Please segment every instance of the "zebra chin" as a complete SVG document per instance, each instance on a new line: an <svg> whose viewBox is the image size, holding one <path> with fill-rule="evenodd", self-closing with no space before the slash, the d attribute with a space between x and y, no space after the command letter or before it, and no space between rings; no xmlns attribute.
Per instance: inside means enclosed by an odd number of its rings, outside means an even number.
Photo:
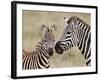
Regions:
<svg viewBox="0 0 100 80"><path fill-rule="evenodd" d="M60 54L64 54L63 53L64 49L63 51L62 47L60 47L61 42L57 42L55 46L55 49L56 53Z"/></svg>

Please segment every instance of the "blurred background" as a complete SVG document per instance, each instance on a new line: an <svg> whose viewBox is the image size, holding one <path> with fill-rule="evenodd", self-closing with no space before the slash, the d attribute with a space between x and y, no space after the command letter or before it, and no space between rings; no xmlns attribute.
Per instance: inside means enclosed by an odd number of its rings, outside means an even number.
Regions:
<svg viewBox="0 0 100 80"><path fill-rule="evenodd" d="M91 14L87 13L79 13L65 12L67 13L63 12L53 12L35 11L23 10L22 17L23 21L22 19L22 43L23 49L30 51L36 50L35 49L35 47L41 39L42 38L41 25L44 25L42 24L49 26L49 27L53 25L54 24L55 24L57 28L56 29L55 33L54 33L56 41L59 40L59 39L62 35L62 33L65 27L64 24L65 24L64 19L64 17L70 18L72 16L76 16L80 18L85 21L85 22L91 26L90 23L91 25ZM55 51L54 54L51 58L50 61L50 68L56 68L71 67L79 67L86 66L85 64L85 60L80 51L76 46L66 51L62 54L57 54Z"/></svg>

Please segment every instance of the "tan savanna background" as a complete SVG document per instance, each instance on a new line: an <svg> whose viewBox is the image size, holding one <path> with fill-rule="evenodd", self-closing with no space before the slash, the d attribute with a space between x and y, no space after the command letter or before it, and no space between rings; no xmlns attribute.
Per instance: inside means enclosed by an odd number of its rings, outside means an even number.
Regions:
<svg viewBox="0 0 100 80"><path fill-rule="evenodd" d="M35 47L41 39L42 38L41 25L44 25L42 24L49 26L49 27L53 25L54 24L55 24L57 28L56 29L55 33L54 33L56 41L60 39L58 38L60 38L65 27L64 24L65 24L64 21L64 17L70 18L72 16L76 16L80 18L86 22L86 23L90 25L91 23L90 24L91 20L90 22L91 15L88 13L79 13L65 12L67 13L63 12L49 12L37 11L33 11L23 10L22 17L22 41L23 49L30 51L36 50L35 49ZM79 67L86 66L85 64L85 60L83 56L80 51L77 47L73 47L62 54L57 54L55 51L54 54L51 58L50 61L50 68L55 68L70 67Z"/></svg>

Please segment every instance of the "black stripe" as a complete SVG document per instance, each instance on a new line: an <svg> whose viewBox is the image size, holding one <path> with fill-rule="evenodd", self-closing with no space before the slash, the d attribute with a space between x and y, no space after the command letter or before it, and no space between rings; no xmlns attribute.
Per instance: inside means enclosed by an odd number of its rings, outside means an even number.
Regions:
<svg viewBox="0 0 100 80"><path fill-rule="evenodd" d="M78 26L83 28L82 29L83 32L79 33L81 34L80 38L81 37L81 41L79 41L79 49L81 49L80 46L81 48L81 44L83 39L82 38L83 38L83 34L85 26L85 24L83 22L82 25Z"/></svg>
<svg viewBox="0 0 100 80"><path fill-rule="evenodd" d="M48 68L51 66L49 65L47 66L45 67Z"/></svg>
<svg viewBox="0 0 100 80"><path fill-rule="evenodd" d="M27 65L26 69L29 69L28 64L29 66L30 58L31 56L29 54L27 61Z"/></svg>
<svg viewBox="0 0 100 80"><path fill-rule="evenodd" d="M27 69L27 65L29 57L28 55L25 60L25 69Z"/></svg>
<svg viewBox="0 0 100 80"><path fill-rule="evenodd" d="M86 36L84 34L84 38L85 37L83 41L84 41L82 53L84 54L85 50L85 47L87 47L86 44L89 44L85 41L88 39L89 31L91 29L87 28L88 30L85 32ZM86 52L85 55L87 54Z"/></svg>
<svg viewBox="0 0 100 80"><path fill-rule="evenodd" d="M90 60L86 62L86 66L87 65L91 62L91 58Z"/></svg>
<svg viewBox="0 0 100 80"><path fill-rule="evenodd" d="M22 68L24 69L24 66L27 56L26 54L23 59L23 64Z"/></svg>
<svg viewBox="0 0 100 80"><path fill-rule="evenodd" d="M91 55L91 49L87 57L85 58L88 59Z"/></svg>
<svg viewBox="0 0 100 80"><path fill-rule="evenodd" d="M46 59L49 59L49 56L47 52L43 50L44 52L42 52L42 54L45 56ZM40 52L41 53L41 52Z"/></svg>
<svg viewBox="0 0 100 80"><path fill-rule="evenodd" d="M32 69L34 69L34 56L32 54Z"/></svg>
<svg viewBox="0 0 100 80"><path fill-rule="evenodd" d="M38 63L37 65L40 70L41 68L39 65L40 64L41 66L40 62L39 64L37 60L37 64ZM39 56L38 59L39 61Z"/></svg>
<svg viewBox="0 0 100 80"><path fill-rule="evenodd" d="M27 65L28 69L30 69L31 63L31 59L32 55L30 55L29 62L28 63L28 67Z"/></svg>
<svg viewBox="0 0 100 80"><path fill-rule="evenodd" d="M90 46L91 40L91 36L90 34L87 44L86 53L88 53ZM91 54L90 52L87 57L88 58ZM91 48L90 51L91 53Z"/></svg>
<svg viewBox="0 0 100 80"><path fill-rule="evenodd" d="M81 24L81 25L78 26L84 28L85 24L81 21L80 20ZM83 25L83 26L82 27L82 25Z"/></svg>
<svg viewBox="0 0 100 80"><path fill-rule="evenodd" d="M42 53L41 57L46 65L47 63L48 62L44 59L45 55L44 57ZM45 52L44 54L46 54Z"/></svg>
<svg viewBox="0 0 100 80"><path fill-rule="evenodd" d="M37 66L38 62L38 55L36 53L36 61L35 59L36 64L35 69L38 69L38 64Z"/></svg>
<svg viewBox="0 0 100 80"><path fill-rule="evenodd" d="M40 65L45 66L41 60L41 55L40 53L39 58Z"/></svg>
<svg viewBox="0 0 100 80"><path fill-rule="evenodd" d="M81 45L79 46L79 49L81 49L83 45L83 41L85 41L82 39ZM86 27L84 31L83 36L84 36L87 29L87 26L83 26ZM83 37L84 38L84 37ZM83 54L83 53L82 54Z"/></svg>
<svg viewBox="0 0 100 80"><path fill-rule="evenodd" d="M70 38L72 36L68 34L65 34L66 38L64 39ZM67 36L66 37L66 35L67 35Z"/></svg>

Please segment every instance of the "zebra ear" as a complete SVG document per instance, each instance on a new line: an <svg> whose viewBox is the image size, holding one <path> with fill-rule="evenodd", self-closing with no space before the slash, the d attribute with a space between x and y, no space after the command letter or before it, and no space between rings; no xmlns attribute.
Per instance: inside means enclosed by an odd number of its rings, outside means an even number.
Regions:
<svg viewBox="0 0 100 80"><path fill-rule="evenodd" d="M44 24L41 26L42 36L44 36L46 29L47 31L47 26L45 26Z"/></svg>
<svg viewBox="0 0 100 80"><path fill-rule="evenodd" d="M55 31L56 29L56 25L54 25L56 24L52 25L52 29L50 30Z"/></svg>
<svg viewBox="0 0 100 80"><path fill-rule="evenodd" d="M41 26L41 31L45 31L47 28L44 24Z"/></svg>
<svg viewBox="0 0 100 80"><path fill-rule="evenodd" d="M69 19L65 17L64 16L64 20L66 23Z"/></svg>

